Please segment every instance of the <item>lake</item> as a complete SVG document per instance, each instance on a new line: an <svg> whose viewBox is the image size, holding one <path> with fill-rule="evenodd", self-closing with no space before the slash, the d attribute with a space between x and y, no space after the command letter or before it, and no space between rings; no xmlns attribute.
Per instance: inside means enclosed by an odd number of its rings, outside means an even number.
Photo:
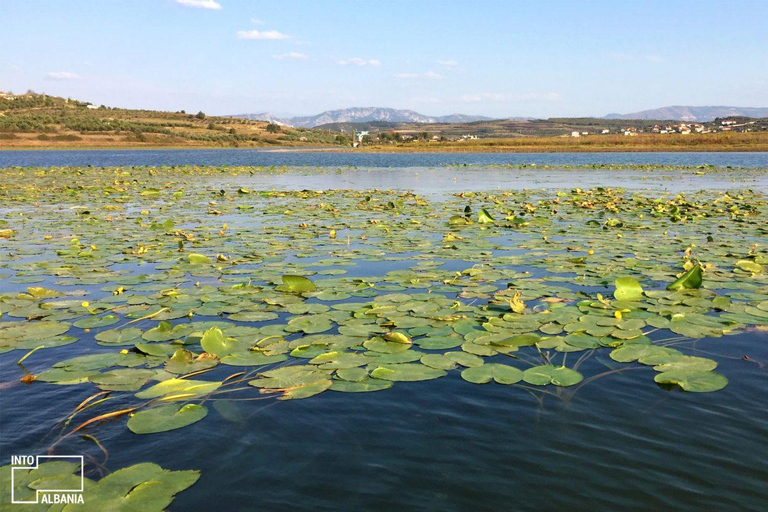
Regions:
<svg viewBox="0 0 768 512"><path fill-rule="evenodd" d="M0 323L66 323L67 335L0 334L0 451L3 455L56 453L86 455L86 477L97 480L110 471L149 461L171 470L200 470L200 481L178 494L167 510L537 510L765 510L768 503L768 412L763 399L768 387L768 320L768 282L765 278L768 160L765 153L543 154L383 154L238 150L0 151L0 231L10 229L0 261ZM113 390L106 401L62 424L76 406L98 392L99 375L114 367L156 371L142 389L171 376L168 358L178 349L212 353L232 345L216 357L250 357L258 340L266 369L314 365L316 373L294 377L293 386L230 386L235 390L190 400L207 408L207 416L180 429L141 435L127 429L125 416L60 437L90 417L138 404L134 392ZM478 385L469 369L492 365L538 368L542 358L549 366L578 369L579 381L536 383L536 378ZM728 385L692 393L654 380L671 363L712 383L709 360ZM196 322L204 333L220 327L230 338L209 349L191 330L165 336L161 320L178 327ZM118 359L71 362L68 379L57 372L29 385L18 382L27 372L39 377L59 363L77 356L105 357ZM222 363L190 378L219 382L255 367ZM656 365L618 357L634 344L663 348ZM704 265L704 286L666 291L677 275L695 270ZM618 276L633 276L643 285L644 295L613 299ZM405 333L414 343L405 347L375 338L390 330ZM313 290L292 289L282 275L306 275ZM118 342L103 333L119 328L137 328L136 337ZM373 392L339 392L356 382L392 387ZM42 338L50 344L16 365ZM312 396L283 399L314 386ZM365 368L361 378L342 371Z"/></svg>

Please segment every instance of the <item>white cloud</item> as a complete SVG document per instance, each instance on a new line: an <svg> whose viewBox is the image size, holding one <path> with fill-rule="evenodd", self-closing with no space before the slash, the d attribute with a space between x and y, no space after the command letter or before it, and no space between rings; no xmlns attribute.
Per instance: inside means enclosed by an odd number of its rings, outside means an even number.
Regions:
<svg viewBox="0 0 768 512"><path fill-rule="evenodd" d="M262 25L265 23L261 20L256 18L252 18L251 21L254 24L258 25Z"/></svg>
<svg viewBox="0 0 768 512"><path fill-rule="evenodd" d="M288 52L290 53L279 55L274 55L273 57L278 60L286 60L290 59L297 60L305 60L309 57L305 54L297 52Z"/></svg>
<svg viewBox="0 0 768 512"><path fill-rule="evenodd" d="M58 72L50 72L45 75L47 79L56 80L72 80L81 78L76 73L65 71L60 71Z"/></svg>
<svg viewBox="0 0 768 512"><path fill-rule="evenodd" d="M555 102L563 100L559 93L531 93L519 94L497 93L485 93L480 93L465 95L460 98L460 101L467 103L476 103L485 101L496 102Z"/></svg>
<svg viewBox="0 0 768 512"><path fill-rule="evenodd" d="M437 64L441 66L446 69L453 69L459 66L459 63L455 60L450 59L452 60L437 60Z"/></svg>
<svg viewBox="0 0 768 512"><path fill-rule="evenodd" d="M253 40L284 40L289 38L290 36L279 32L275 30L269 31L249 30L251 31L238 31L236 36L240 39Z"/></svg>
<svg viewBox="0 0 768 512"><path fill-rule="evenodd" d="M217 1L213 0L173 0L179 4L188 7L208 9L214 10L218 10L222 8L222 7Z"/></svg>
<svg viewBox="0 0 768 512"><path fill-rule="evenodd" d="M338 60L337 64L344 66L351 64L351 65L362 66L370 65L371 66L380 66L381 62L376 59L371 59L367 60L357 57L353 57L355 58L351 58L344 60Z"/></svg>
<svg viewBox="0 0 768 512"><path fill-rule="evenodd" d="M406 79L410 79L425 78L435 80L443 78L443 75L430 70L422 74L416 73L400 73L393 75L397 78Z"/></svg>

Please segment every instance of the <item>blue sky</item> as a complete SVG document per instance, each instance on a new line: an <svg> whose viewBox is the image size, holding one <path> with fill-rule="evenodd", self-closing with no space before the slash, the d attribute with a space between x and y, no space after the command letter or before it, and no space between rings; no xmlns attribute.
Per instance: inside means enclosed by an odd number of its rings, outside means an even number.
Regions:
<svg viewBox="0 0 768 512"><path fill-rule="evenodd" d="M106 105L225 114L268 111L297 116L353 106L377 106L412 109L430 115L461 113L495 116L593 116L673 105L705 105L768 106L768 1L499 1L391 1L103 0L0 0L0 90L24 91L31 89Z"/></svg>

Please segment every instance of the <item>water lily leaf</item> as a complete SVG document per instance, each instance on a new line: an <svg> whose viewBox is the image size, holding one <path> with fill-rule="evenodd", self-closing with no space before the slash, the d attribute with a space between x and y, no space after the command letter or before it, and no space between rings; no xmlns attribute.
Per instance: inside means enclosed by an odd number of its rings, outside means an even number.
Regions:
<svg viewBox="0 0 768 512"><path fill-rule="evenodd" d="M149 434L163 432L173 430L187 426L203 419L207 414L207 409L201 405L193 404L170 404L162 406L143 410L136 413L128 420L127 425L130 430L137 434Z"/></svg>
<svg viewBox="0 0 768 512"><path fill-rule="evenodd" d="M736 262L736 266L741 269L745 271L749 272L753 274L760 274L764 272L765 267L762 265L750 260L740 260Z"/></svg>
<svg viewBox="0 0 768 512"><path fill-rule="evenodd" d="M336 376L340 379L347 381L353 382L357 382L362 381L368 379L368 372L365 368L355 367L350 368L343 368L336 371Z"/></svg>
<svg viewBox="0 0 768 512"><path fill-rule="evenodd" d="M95 335L95 339L100 342L101 345L133 345L133 342L142 335L142 330L135 327L130 327L122 329L112 329L101 332Z"/></svg>
<svg viewBox="0 0 768 512"><path fill-rule="evenodd" d="M288 359L288 355L265 355L264 353L257 351L249 351L231 354L221 358L221 363L234 366L260 366L278 363Z"/></svg>
<svg viewBox="0 0 768 512"><path fill-rule="evenodd" d="M231 354L237 350L237 341L232 338L225 338L220 328L213 327L205 332L200 342L202 348L208 353L221 358Z"/></svg>
<svg viewBox="0 0 768 512"><path fill-rule="evenodd" d="M615 286L614 297L618 300L625 300L629 301L642 300L644 297L644 290L636 279L629 277L620 277L615 280Z"/></svg>
<svg viewBox="0 0 768 512"><path fill-rule="evenodd" d="M200 396L208 394L214 391L220 387L222 383L198 380L171 378L154 385L147 389L136 394L136 397L144 399L161 397L165 400L178 400Z"/></svg>
<svg viewBox="0 0 768 512"><path fill-rule="evenodd" d="M378 379L392 381L419 381L435 379L447 375L444 371L428 367L421 364L406 363L402 364L397 364L383 365L378 367L371 372L371 377Z"/></svg>
<svg viewBox="0 0 768 512"><path fill-rule="evenodd" d="M90 377L98 373L96 370L68 370L64 368L53 368L43 372L36 376L36 380L42 382L47 382L60 385L72 385L87 382Z"/></svg>
<svg viewBox="0 0 768 512"><path fill-rule="evenodd" d="M199 471L190 470L180 471L169 471L151 463L141 463L111 473L97 482L86 479L87 498L83 504L67 504L61 512L139 511L146 512L161 512L171 504L175 495L193 485L198 479L200 475Z"/></svg>
<svg viewBox="0 0 768 512"><path fill-rule="evenodd" d="M320 381L328 381L330 372L319 370L313 366L309 367L304 365L296 365L294 366L288 366L264 372L259 374L259 378L248 382L251 386L268 389L293 388L314 384Z"/></svg>
<svg viewBox="0 0 768 512"><path fill-rule="evenodd" d="M237 313L229 315L228 319L243 322L260 322L273 320L278 318L278 315L276 313L263 311L254 311L250 312L245 312Z"/></svg>
<svg viewBox="0 0 768 512"><path fill-rule="evenodd" d="M191 253L187 255L187 259L189 263L194 265L207 264L211 263L211 259L203 254Z"/></svg>
<svg viewBox="0 0 768 512"><path fill-rule="evenodd" d="M135 391L139 389L149 381L157 376L157 371L148 369L142 369L127 368L113 370L89 376L88 380L92 382L98 387L103 390L118 391Z"/></svg>
<svg viewBox="0 0 768 512"><path fill-rule="evenodd" d="M140 343L136 343L135 346L136 349L148 355L161 357L165 358L171 355L176 351L176 347L172 345L168 344L158 344Z"/></svg>
<svg viewBox="0 0 768 512"><path fill-rule="evenodd" d="M442 370L451 370L457 368L457 363L443 354L428 354L421 357L420 359L420 363L431 368Z"/></svg>
<svg viewBox="0 0 768 512"><path fill-rule="evenodd" d="M711 359L693 356L679 355L671 355L664 358L655 360L654 370L661 372L674 371L703 371L705 372L713 370L717 367L717 362Z"/></svg>
<svg viewBox="0 0 768 512"><path fill-rule="evenodd" d="M624 345L614 350L609 354L610 358L618 362L625 363L633 362L647 357L656 356L677 356L681 353L674 349L669 348L643 344L631 344Z"/></svg>
<svg viewBox="0 0 768 512"><path fill-rule="evenodd" d="M21 321L19 322L6 322L0 323L0 347L7 346L13 347L15 344L48 339L65 333L70 330L70 325L66 323L51 321L35 321L31 322Z"/></svg>
<svg viewBox="0 0 768 512"><path fill-rule="evenodd" d="M332 351L330 352L321 354L311 359L308 364L318 365L319 369L338 369L359 367L367 364L371 361L364 354L347 352L340 352Z"/></svg>
<svg viewBox="0 0 768 512"><path fill-rule="evenodd" d="M280 394L279 400L304 399L321 393L331 388L334 381L329 379L322 380L290 388L285 388L280 390L281 396Z"/></svg>
<svg viewBox="0 0 768 512"><path fill-rule="evenodd" d="M728 380L723 376L714 372L708 371L686 370L661 372L654 377L655 382L662 384L675 384L685 391L692 392L714 392L722 389L728 384Z"/></svg>
<svg viewBox="0 0 768 512"><path fill-rule="evenodd" d="M385 380L367 378L358 381L338 380L334 380L330 389L332 391L353 393L370 392L385 390L393 386L393 382Z"/></svg>
<svg viewBox="0 0 768 512"><path fill-rule="evenodd" d="M693 268L683 274L676 280L674 282L667 286L667 290L696 289L701 287L703 280L703 271L700 265L696 264Z"/></svg>
<svg viewBox="0 0 768 512"><path fill-rule="evenodd" d="M383 340L390 342L395 342L405 344L411 344L412 342L410 338L406 335L400 332L391 332L383 335Z"/></svg>
<svg viewBox="0 0 768 512"><path fill-rule="evenodd" d="M191 373L206 369L211 368L217 365L218 361L216 357L206 353L196 356L191 352L182 348L178 348L165 364L164 368L167 372L175 374L182 374Z"/></svg>
<svg viewBox="0 0 768 512"><path fill-rule="evenodd" d="M119 317L115 315L110 314L103 316L92 316L76 321L73 325L76 327L84 329L88 329L106 326L115 324L119 321Z"/></svg>
<svg viewBox="0 0 768 512"><path fill-rule="evenodd" d="M478 216L478 221L476 221L480 224L483 224L494 223L495 221L494 217L484 208L479 211Z"/></svg>
<svg viewBox="0 0 768 512"><path fill-rule="evenodd" d="M542 365L527 369L523 373L523 380L527 383L540 386L551 384L558 386L565 387L574 385L582 381L583 377L579 372L568 368L549 365Z"/></svg>
<svg viewBox="0 0 768 512"><path fill-rule="evenodd" d="M299 275L283 275L281 279L287 290L294 293L312 292L316 290L315 284L307 278Z"/></svg>
<svg viewBox="0 0 768 512"><path fill-rule="evenodd" d="M477 384L484 384L488 383L492 380L497 383L509 385L514 384L523 379L524 372L512 366L495 363L486 363L484 365L466 369L461 372L461 377L465 380Z"/></svg>

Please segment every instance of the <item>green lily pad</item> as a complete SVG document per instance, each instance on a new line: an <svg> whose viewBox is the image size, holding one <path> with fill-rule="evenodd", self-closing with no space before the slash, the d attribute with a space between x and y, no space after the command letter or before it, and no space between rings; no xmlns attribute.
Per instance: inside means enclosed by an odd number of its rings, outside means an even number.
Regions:
<svg viewBox="0 0 768 512"><path fill-rule="evenodd" d="M184 427L202 420L207 414L207 408L196 404L169 404L162 406L143 410L136 413L128 420L127 425L130 430L137 434L149 434L163 432L173 430Z"/></svg>
<svg viewBox="0 0 768 512"><path fill-rule="evenodd" d="M136 393L136 397L144 399L162 397L165 401L193 398L211 393L219 388L223 383L198 380L173 378L160 382L143 391Z"/></svg>
<svg viewBox="0 0 768 512"><path fill-rule="evenodd" d="M654 379L656 383L665 384L675 384L685 391L692 392L714 392L722 389L728 384L728 380L722 375L709 371L685 370L680 370L676 371L668 371L657 374Z"/></svg>
<svg viewBox="0 0 768 512"><path fill-rule="evenodd" d="M582 375L578 372L568 368L549 365L542 365L527 369L523 373L523 380L527 383L534 385L541 386L552 384L556 386L565 387L575 385L583 380Z"/></svg>
<svg viewBox="0 0 768 512"><path fill-rule="evenodd" d="M445 376L447 374L442 370L431 368L421 364L407 363L399 364L382 365L373 370L370 374L372 378L377 379L399 382L401 381L405 382L429 380Z"/></svg>
<svg viewBox="0 0 768 512"><path fill-rule="evenodd" d="M688 271L684 273L676 280L674 282L667 286L667 290L697 289L701 287L703 280L703 271L700 265L697 264Z"/></svg>
<svg viewBox="0 0 768 512"><path fill-rule="evenodd" d="M465 380L477 384L484 384L488 383L492 380L499 384L511 385L516 383L523 379L524 372L512 366L495 363L486 363L484 365L466 369L461 372L461 377Z"/></svg>
<svg viewBox="0 0 768 512"><path fill-rule="evenodd" d="M629 301L642 300L644 296L643 288L636 279L629 277L621 277L615 280L615 288L614 297L618 300L627 300Z"/></svg>

